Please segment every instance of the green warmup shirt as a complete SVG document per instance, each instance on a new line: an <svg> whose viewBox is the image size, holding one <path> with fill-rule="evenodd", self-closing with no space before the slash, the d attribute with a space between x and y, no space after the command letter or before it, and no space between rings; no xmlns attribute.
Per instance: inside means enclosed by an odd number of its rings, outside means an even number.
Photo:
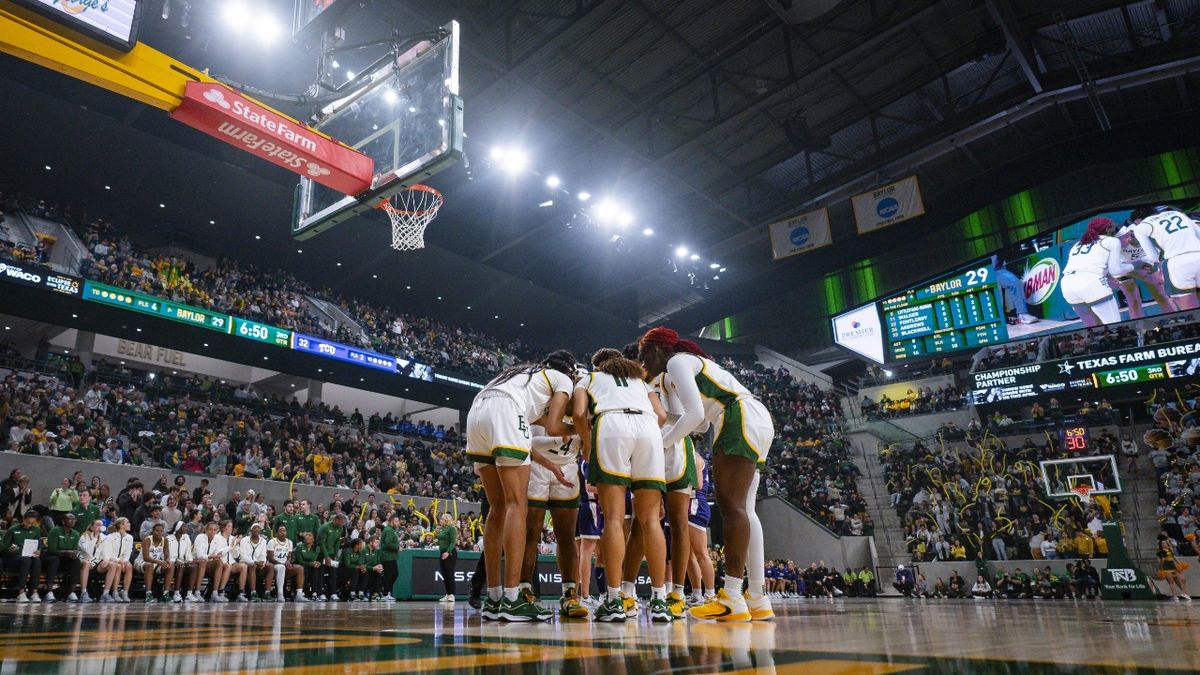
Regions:
<svg viewBox="0 0 1200 675"><path fill-rule="evenodd" d="M383 530L380 542L380 548L378 551L380 562L393 562L397 560L400 547L400 536L398 532L390 526L385 526Z"/></svg>
<svg viewBox="0 0 1200 675"><path fill-rule="evenodd" d="M53 528L48 538L48 549L51 554L76 551L78 548L80 533L64 526Z"/></svg>
<svg viewBox="0 0 1200 675"><path fill-rule="evenodd" d="M455 550L458 533L457 527L452 525L441 528L438 532L437 537L439 551L444 553Z"/></svg>
<svg viewBox="0 0 1200 675"><path fill-rule="evenodd" d="M320 526L315 541L318 550L322 556L337 560L339 556L340 544L343 533L343 528L337 526L332 523L327 523Z"/></svg>

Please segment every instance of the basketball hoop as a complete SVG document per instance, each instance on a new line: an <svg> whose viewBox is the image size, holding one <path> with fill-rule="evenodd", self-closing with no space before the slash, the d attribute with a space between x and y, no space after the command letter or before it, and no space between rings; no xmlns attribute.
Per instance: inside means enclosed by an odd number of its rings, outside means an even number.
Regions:
<svg viewBox="0 0 1200 675"><path fill-rule="evenodd" d="M414 184L383 200L375 207L386 212L392 225L392 248L399 251L410 251L424 248L424 232L428 224L435 218L444 202L442 194L434 188L421 184Z"/></svg>
<svg viewBox="0 0 1200 675"><path fill-rule="evenodd" d="M1093 499L1091 493L1093 489L1092 486L1082 483L1073 487L1072 490L1083 506L1087 506L1091 504Z"/></svg>

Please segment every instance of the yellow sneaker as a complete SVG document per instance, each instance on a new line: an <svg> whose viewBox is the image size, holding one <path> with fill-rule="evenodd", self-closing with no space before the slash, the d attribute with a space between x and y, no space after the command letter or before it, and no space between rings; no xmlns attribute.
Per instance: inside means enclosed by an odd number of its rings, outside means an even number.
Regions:
<svg viewBox="0 0 1200 675"><path fill-rule="evenodd" d="M635 619L639 616L640 610L640 605L636 597L623 594L621 596L626 614L626 617Z"/></svg>
<svg viewBox="0 0 1200 675"><path fill-rule="evenodd" d="M560 616L567 618L588 618L588 609L582 604L576 591L574 588L567 588L560 600Z"/></svg>
<svg viewBox="0 0 1200 675"><path fill-rule="evenodd" d="M702 620L711 620L725 622L751 622L751 614L744 598L740 595L731 595L722 587L709 603L690 608L691 617Z"/></svg>
<svg viewBox="0 0 1200 675"><path fill-rule="evenodd" d="M666 604L674 619L678 620L683 618L686 607L683 597L678 592L672 592L666 595Z"/></svg>
<svg viewBox="0 0 1200 675"><path fill-rule="evenodd" d="M743 593L743 597L748 607L752 621L770 621L774 619L775 615L769 598L764 594L760 594L756 599L748 591Z"/></svg>

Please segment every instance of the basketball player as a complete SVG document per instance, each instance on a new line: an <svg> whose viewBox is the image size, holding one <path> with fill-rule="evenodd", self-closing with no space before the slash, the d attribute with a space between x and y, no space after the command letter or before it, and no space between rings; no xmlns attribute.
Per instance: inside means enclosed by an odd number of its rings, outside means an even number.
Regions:
<svg viewBox="0 0 1200 675"><path fill-rule="evenodd" d="M1091 220L1086 231L1077 243L1070 248L1068 260L1063 273L1062 288L1063 297L1072 307L1085 326L1089 327L1120 322L1121 318L1119 306L1107 279L1110 276L1116 278L1127 275L1134 270L1134 266L1121 260L1121 242L1114 236L1115 224L1108 218L1099 217Z"/></svg>
<svg viewBox="0 0 1200 675"><path fill-rule="evenodd" d="M474 462L492 508L484 525L484 552L486 577L492 585L503 579L503 586L490 586L481 612L485 620L548 621L552 613L518 596L525 546L528 491L530 474L531 424L540 424L549 436L573 435L574 429L562 422L573 387L574 357L567 351L555 351L537 365L517 365L505 369L476 396L468 413L466 429L468 458ZM501 577L501 554L509 561Z"/></svg>
<svg viewBox="0 0 1200 675"><path fill-rule="evenodd" d="M774 435L773 423L766 407L730 374L713 361L693 342L681 338L674 330L660 327L649 330L641 339L641 359L651 376L667 373L672 395L678 397L683 410L679 420L663 429L663 443L668 447L709 423L716 425L712 460L716 497L722 515L725 538L726 574L724 587L710 603L690 609L695 618L734 622L774 619L769 598L764 595L765 567L762 527L755 511L756 495L760 477L759 466L765 463ZM749 588L745 594L740 593L743 573L749 577Z"/></svg>
<svg viewBox="0 0 1200 675"><path fill-rule="evenodd" d="M533 438L531 444L535 460L531 468L528 492L528 512L526 522L526 547L521 579L522 593L528 602L534 602L531 582L536 571L538 546L547 508L550 512L556 543L556 555L562 582L563 594L560 600L559 616L566 618L587 618L588 610L581 602L575 581L579 566L576 549L572 542L576 531L580 500L580 480L578 465L581 443L578 436L548 436L542 427L534 425L532 429Z"/></svg>
<svg viewBox="0 0 1200 675"><path fill-rule="evenodd" d="M1134 267L1133 271L1126 276L1117 278L1129 310L1128 319L1144 319L1145 313L1138 284L1139 280L1145 285L1159 308L1160 313L1164 314L1177 311L1175 304L1167 292L1162 271L1144 265L1144 251L1138 243L1134 235L1132 226L1124 225L1115 233L1122 246L1121 253L1122 261Z"/></svg>
<svg viewBox="0 0 1200 675"><path fill-rule="evenodd" d="M624 518L626 488L633 489L633 508L640 532L651 579L652 594L649 606L651 621L668 622L675 619L666 603L665 576L665 543L659 520L662 493L665 489L663 448L658 426L666 416L643 380L645 373L640 363L625 358L616 349L601 349L593 355L592 364L595 370L575 389L573 418L587 428L579 430L589 464L589 481L597 486L601 508L609 525L602 534L600 544L609 584L605 601L596 609L595 620L605 622L624 622L627 617L624 595L619 587L614 587L611 571L622 569L625 558L625 543L622 531L612 525Z"/></svg>
<svg viewBox="0 0 1200 675"><path fill-rule="evenodd" d="M691 604L702 604L706 592L712 592L715 588L715 571L708 553L708 530L711 514L708 497L711 492L711 478L709 465L700 454L696 453L695 458L697 467L698 485L690 503L688 521L689 542L691 551L689 566L689 575L692 580L693 591Z"/></svg>
<svg viewBox="0 0 1200 675"><path fill-rule="evenodd" d="M604 519L599 507L598 493L594 485L586 484L581 492L577 520L576 546L577 550L579 591L585 603L594 607L600 603L591 604L590 584L593 577L592 560L604 526ZM598 593L604 593L606 588L601 582L603 571L603 557L597 557L595 567ZM580 475L586 475L588 471L586 462L581 462Z"/></svg>
<svg viewBox="0 0 1200 675"><path fill-rule="evenodd" d="M1145 208L1134 209L1130 217L1135 237L1145 252L1146 262L1152 265L1157 264L1161 258L1168 290L1173 296L1178 310L1200 309L1200 298L1196 295L1200 287L1200 226L1185 214L1169 207Z"/></svg>
<svg viewBox="0 0 1200 675"><path fill-rule="evenodd" d="M665 473L667 484L665 507L671 537L669 543L671 581L667 585L667 604L677 619L682 618L685 608L683 596L684 579L688 570L691 551L690 532L692 528L688 526L689 509L696 484L695 450L690 435L673 445L665 447ZM667 416L668 423L677 421L684 410L677 396L673 395L674 388L668 374L664 372L652 379L652 389L658 396Z"/></svg>

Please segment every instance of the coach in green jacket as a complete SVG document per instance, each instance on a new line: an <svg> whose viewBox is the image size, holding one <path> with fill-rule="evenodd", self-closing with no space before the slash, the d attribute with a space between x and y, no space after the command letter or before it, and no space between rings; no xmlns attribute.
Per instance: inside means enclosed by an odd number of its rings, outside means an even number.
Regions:
<svg viewBox="0 0 1200 675"><path fill-rule="evenodd" d="M383 574L382 581L384 594L391 595L395 582L398 576L398 558L401 540L400 531L400 518L397 514L393 513L389 520L387 525L383 528L378 552L379 560L383 567Z"/></svg>
<svg viewBox="0 0 1200 675"><path fill-rule="evenodd" d="M79 581L78 548L80 533L75 530L76 518L73 513L67 513L62 516L61 524L52 529L48 537L48 550L43 563L49 595L48 600L53 600L54 593L60 586L54 582L60 572L67 583L67 591L70 595L66 599L74 602L77 598L74 591Z"/></svg>
<svg viewBox="0 0 1200 675"><path fill-rule="evenodd" d="M79 492L79 502L74 508L72 512L76 516L75 528L77 532L81 534L94 522L101 519L101 510L91 499L91 494L89 490L85 489Z"/></svg>
<svg viewBox="0 0 1200 675"><path fill-rule="evenodd" d="M297 544L300 533L298 527L297 515L295 511L295 505L294 501L289 499L284 503L284 512L276 516L271 524L273 530L277 530L279 526L283 525L286 529L288 539Z"/></svg>
<svg viewBox="0 0 1200 675"><path fill-rule="evenodd" d="M315 537L321 525L320 518L315 514L311 513L311 503L306 499L300 501L300 513L296 515L296 535L299 539L306 532L312 532Z"/></svg>
<svg viewBox="0 0 1200 675"><path fill-rule="evenodd" d="M0 536L0 547L6 567L11 571L16 572L18 594L16 602L38 601L37 590L41 573L41 529L38 523L38 513L32 509L25 511L22 522L13 525ZM32 556L22 556L26 540L33 540L37 542L37 548ZM26 596L26 584L30 596Z"/></svg>

